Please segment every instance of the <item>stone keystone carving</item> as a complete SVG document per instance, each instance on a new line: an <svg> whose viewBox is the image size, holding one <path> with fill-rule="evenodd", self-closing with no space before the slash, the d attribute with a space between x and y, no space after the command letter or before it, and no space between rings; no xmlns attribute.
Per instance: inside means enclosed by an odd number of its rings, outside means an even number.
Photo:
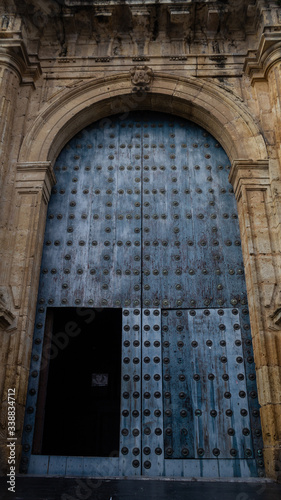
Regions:
<svg viewBox="0 0 281 500"><path fill-rule="evenodd" d="M136 92L143 91L148 91L150 87L149 86L151 83L154 77L153 70L147 66L136 66L130 70L131 76L131 81L134 86L132 90Z"/></svg>

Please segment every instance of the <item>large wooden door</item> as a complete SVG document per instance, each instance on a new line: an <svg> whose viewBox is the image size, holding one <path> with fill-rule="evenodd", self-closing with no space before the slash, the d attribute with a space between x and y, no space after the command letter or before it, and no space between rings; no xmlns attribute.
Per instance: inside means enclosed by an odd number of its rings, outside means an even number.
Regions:
<svg viewBox="0 0 281 500"><path fill-rule="evenodd" d="M42 261L23 446L23 470L32 473L72 473L91 475L254 476L262 469L262 444L247 298L236 204L232 188L228 181L229 161L219 143L200 127L184 119L160 113L134 112L125 117L119 115L93 124L83 130L66 145L57 160L55 167L57 183L53 190L49 206ZM52 456L32 453L34 425L36 417L36 400L39 386L46 315L53 308L78 308L82 315L93 309L122 308L122 366L120 400L120 444L117 456L105 457Z"/></svg>

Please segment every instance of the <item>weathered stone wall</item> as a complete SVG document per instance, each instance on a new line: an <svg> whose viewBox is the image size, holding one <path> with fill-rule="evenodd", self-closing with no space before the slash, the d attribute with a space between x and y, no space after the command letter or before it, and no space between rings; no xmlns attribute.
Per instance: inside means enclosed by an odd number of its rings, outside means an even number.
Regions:
<svg viewBox="0 0 281 500"><path fill-rule="evenodd" d="M266 472L269 477L281 480L281 269L280 261L281 221L281 129L280 118L281 94L281 2L260 0L214 1L202 0L181 2L128 0L123 2L87 0L14 0L0 5L0 100L1 112L0 135L1 244L0 319L0 387L1 399L0 426L2 469L6 466L7 414L6 410L7 388L16 387L18 455L23 421L46 210L51 188L55 181L52 165L61 148L79 129L100 118L122 111L139 108L161 110L184 116L203 126L221 142L232 163L230 177L237 197L247 284L263 432ZM140 95L133 90L142 82L132 82L131 70L137 66L151 67L152 80Z"/></svg>

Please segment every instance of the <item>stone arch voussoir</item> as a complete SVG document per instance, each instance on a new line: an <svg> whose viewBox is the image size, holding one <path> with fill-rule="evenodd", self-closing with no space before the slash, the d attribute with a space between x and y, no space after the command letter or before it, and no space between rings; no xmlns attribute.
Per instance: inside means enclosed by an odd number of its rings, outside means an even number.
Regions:
<svg viewBox="0 0 281 500"><path fill-rule="evenodd" d="M19 156L19 162L36 162L49 161L54 162L60 151L67 141L83 128L93 122L117 113L125 113L131 110L144 109L167 112L184 117L200 125L209 131L223 146L232 162L237 159L250 160L254 162L267 158L266 145L260 130L241 99L233 94L208 81L192 78L180 78L165 74L157 74L149 92L140 95L132 93L132 85L128 73L104 79L91 80L75 86L61 93L48 103L37 117L24 139Z"/></svg>

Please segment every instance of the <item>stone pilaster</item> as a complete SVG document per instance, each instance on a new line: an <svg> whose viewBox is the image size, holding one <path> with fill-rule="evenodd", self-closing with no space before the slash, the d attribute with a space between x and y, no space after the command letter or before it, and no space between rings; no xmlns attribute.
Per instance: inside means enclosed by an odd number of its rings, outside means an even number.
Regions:
<svg viewBox="0 0 281 500"><path fill-rule="evenodd" d="M7 413L6 404L8 388L16 388L18 400L17 415L17 427L19 429L22 411L21 406L24 401L24 397L20 390L21 385L26 386L23 375L23 367L27 367L27 361L25 341L28 345L28 337L26 337L27 311L33 311L25 303L32 277L32 261L36 252L31 248L35 240L29 240L28 232L37 231L36 211L39 206L46 205L48 182L42 180L42 164L41 168L41 177L35 176L34 180L38 181L40 185L29 182L28 186L24 182L26 175L19 166L18 173L17 186L12 197L17 208L11 210L10 221L6 221L4 216L0 229L0 255L0 388L0 400L3 404L0 416L0 432L1 446L5 451L0 456L5 464L5 458L7 439ZM13 142L16 109L21 105L21 89L22 85L28 85L32 91L35 87L35 82L41 73L40 65L36 56L30 59L22 38L20 17L10 14L6 14L1 17L0 34L0 192L5 200L7 194L6 187L6 177L14 178L10 174L14 166L17 155ZM11 250L12 241L17 246L14 256ZM16 223L12 224L12 214L16 213Z"/></svg>
<svg viewBox="0 0 281 500"><path fill-rule="evenodd" d="M256 356L260 365L257 370L257 379L260 396L261 407L261 415L265 448L264 455L268 475L281 481L281 397L280 393L281 379L281 279L280 272L281 266L280 257L281 219L281 189L280 184L281 172L281 51L280 30L268 26L262 35L257 52L249 55L245 63L245 71L248 75L254 88L265 82L267 86L271 107L271 128L273 135L273 144L269 166L268 181L264 168L263 185L256 199L256 208L253 204L252 213L253 224L254 252L257 245L261 245L259 253L252 256L252 264L256 270L256 275L260 277L257 287L257 297L261 306L260 313L256 315L259 320L259 345ZM262 304L266 285L268 290L268 298L266 304ZM254 194L257 190L257 185L252 193L247 196L253 199ZM263 225L259 227L259 222L261 215L264 221Z"/></svg>
<svg viewBox="0 0 281 500"><path fill-rule="evenodd" d="M7 287L12 298L13 308L11 312L13 316L11 325L0 324L1 379L3 380L1 397L2 405L0 417L0 434L2 453L0 452L3 462L0 466L4 471L7 464L6 457L7 445L7 392L9 388L16 388L16 425L18 449L17 451L19 456L24 413L24 409L27 386L36 302L39 278L40 265L45 226L47 207L52 185L56 182L50 162L26 163L17 164L17 174L14 194L16 215L13 259Z"/></svg>
<svg viewBox="0 0 281 500"><path fill-rule="evenodd" d="M0 195L4 184L5 174L8 169L14 121L14 118L19 91L21 85L29 85L34 86L34 83L41 73L40 66L37 60L31 61L28 55L19 30L18 21L13 15L1 16L7 18L6 24L2 22L0 29Z"/></svg>
<svg viewBox="0 0 281 500"><path fill-rule="evenodd" d="M274 163L272 160L271 178L272 176L272 187L274 191L275 204L274 209L276 213L280 239L281 241L281 42L280 40L278 50L275 51L276 58L270 67L268 74L268 85L274 123L273 127L275 138L275 143L276 159ZM281 308L280 313L281 315Z"/></svg>
<svg viewBox="0 0 281 500"><path fill-rule="evenodd" d="M261 405L261 417L263 432L265 468L268 476L275 479L281 480L281 397L280 393L281 379L281 324L278 312L281 305L280 285L281 281L280 270L280 250L276 236L276 227L268 160L254 162L243 160L236 160L233 164L230 176L237 200L244 260L254 352L256 367L259 401Z"/></svg>
<svg viewBox="0 0 281 500"><path fill-rule="evenodd" d="M0 53L0 193L1 193L4 181L5 173L7 166L11 142L14 116L15 109L14 104L17 98L18 89L20 84L20 79L18 74L10 64L5 64Z"/></svg>
<svg viewBox="0 0 281 500"><path fill-rule="evenodd" d="M273 122L272 126L275 136L275 143L280 165L281 159L281 73L281 29L274 26L266 26L261 36L259 45L257 51L249 50L248 56L245 60L244 69L246 75L250 77L251 84L254 88L260 82L267 82L272 111ZM281 166L278 173L281 175ZM281 17L281 8L280 15Z"/></svg>

